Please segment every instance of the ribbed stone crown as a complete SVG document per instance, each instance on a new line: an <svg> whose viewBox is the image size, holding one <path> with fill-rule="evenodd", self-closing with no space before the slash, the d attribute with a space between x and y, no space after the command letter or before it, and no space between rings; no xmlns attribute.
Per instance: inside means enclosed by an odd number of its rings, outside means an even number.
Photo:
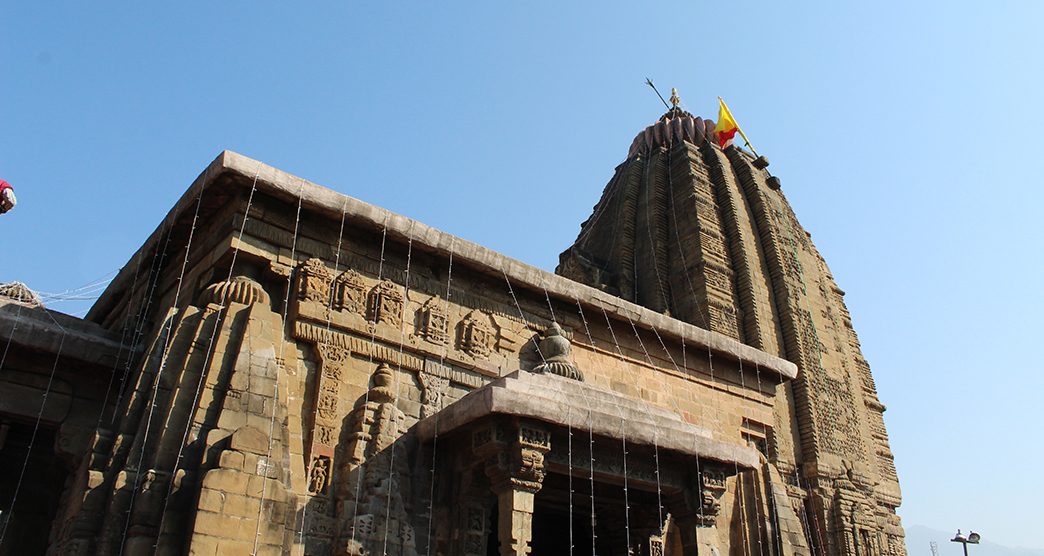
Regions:
<svg viewBox="0 0 1044 556"><path fill-rule="evenodd" d="M754 166L752 156L734 146L721 149L709 139L714 124L675 108L638 134L572 246L562 253L556 273L795 362L800 369L790 394L780 396L767 454L785 474L804 467L815 477L841 476L847 467L860 467L875 483L874 496L891 516L900 502L899 485L870 368L862 354L842 292L782 193L768 186L769 173ZM757 368L751 364L749 379L756 379Z"/></svg>

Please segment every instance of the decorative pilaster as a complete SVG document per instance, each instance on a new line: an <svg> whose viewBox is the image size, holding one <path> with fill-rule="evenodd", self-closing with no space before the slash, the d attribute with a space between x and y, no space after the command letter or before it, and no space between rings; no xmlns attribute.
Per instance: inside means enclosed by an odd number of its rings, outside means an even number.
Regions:
<svg viewBox="0 0 1044 556"><path fill-rule="evenodd" d="M406 432L405 415L397 406L393 372L387 364L379 364L373 375L373 385L350 415L347 456L345 462L340 466L342 481L339 485L338 517L339 527L338 554L358 555L383 553L389 556L416 556L416 551L413 528L409 520L410 514L406 505L411 500L410 489L409 458L401 437Z"/></svg>
<svg viewBox="0 0 1044 556"><path fill-rule="evenodd" d="M498 536L501 556L526 556L530 551L535 494L540 490L544 476L544 457L550 450L550 432L540 424L521 420L513 420L506 423L491 424L472 432L472 446L475 454L484 460L486 474L490 480L492 489L498 500Z"/></svg>

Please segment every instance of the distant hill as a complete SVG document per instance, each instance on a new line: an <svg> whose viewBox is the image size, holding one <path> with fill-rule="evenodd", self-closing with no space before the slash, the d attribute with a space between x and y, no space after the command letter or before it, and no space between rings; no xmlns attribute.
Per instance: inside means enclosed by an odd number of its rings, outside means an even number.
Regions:
<svg viewBox="0 0 1044 556"><path fill-rule="evenodd" d="M905 527L906 535L906 543L909 556L931 556L930 541L937 542L940 556L963 556L963 549L960 543L949 542L954 537L955 531L944 532L917 525ZM984 539L979 545L969 545L969 556L1044 556L1044 549L1016 548L1000 545Z"/></svg>

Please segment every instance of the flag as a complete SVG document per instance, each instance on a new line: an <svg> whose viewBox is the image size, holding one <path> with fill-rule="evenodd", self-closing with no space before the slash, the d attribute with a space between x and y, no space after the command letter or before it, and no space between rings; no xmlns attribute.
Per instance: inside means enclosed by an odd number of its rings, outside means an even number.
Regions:
<svg viewBox="0 0 1044 556"><path fill-rule="evenodd" d="M719 96L719 113L718 120L714 129L714 132L720 147L724 147L728 142L732 140L739 128L731 113L723 100Z"/></svg>

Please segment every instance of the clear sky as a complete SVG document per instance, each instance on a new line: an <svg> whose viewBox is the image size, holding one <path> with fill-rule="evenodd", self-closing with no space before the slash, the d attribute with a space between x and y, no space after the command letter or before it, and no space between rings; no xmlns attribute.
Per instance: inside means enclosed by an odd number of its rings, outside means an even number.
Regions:
<svg viewBox="0 0 1044 556"><path fill-rule="evenodd" d="M15 185L20 205L0 220L0 282L21 279L40 292L60 292L112 277L206 164L226 147L549 270L573 239L636 134L664 111L643 80L651 76L666 93L675 85L689 111L714 119L716 95L725 97L758 150L769 157L788 197L843 288L880 391L904 494L904 522L945 530L974 528L997 543L1043 548L1044 367L1040 356L1044 235L1040 225L1043 104L1044 4L1037 2L591 2L416 2L322 3L259 2L95 3L18 2L0 1L0 176ZM52 307L81 315L89 304L55 301Z"/></svg>

